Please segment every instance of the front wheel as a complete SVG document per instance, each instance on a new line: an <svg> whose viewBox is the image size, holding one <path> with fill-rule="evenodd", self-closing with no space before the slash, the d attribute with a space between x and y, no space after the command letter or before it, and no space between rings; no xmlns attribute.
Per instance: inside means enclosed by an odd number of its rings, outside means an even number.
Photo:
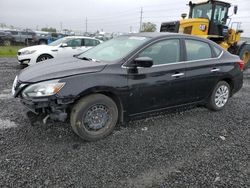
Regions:
<svg viewBox="0 0 250 188"><path fill-rule="evenodd" d="M221 82L218 82L211 95L208 102L207 107L212 110L214 111L218 111L223 109L227 103L230 96L230 86L227 82L223 81L219 81Z"/></svg>
<svg viewBox="0 0 250 188"><path fill-rule="evenodd" d="M45 55L41 55L38 57L36 62L39 62L47 60L53 58L53 57L47 54L43 54Z"/></svg>
<svg viewBox="0 0 250 188"><path fill-rule="evenodd" d="M70 122L73 129L75 133L85 140L90 141L95 141L105 137L109 135L113 130L117 122L118 118L118 110L116 105L114 101L110 98L104 95L100 94L93 94L79 100L74 106L71 112Z"/></svg>

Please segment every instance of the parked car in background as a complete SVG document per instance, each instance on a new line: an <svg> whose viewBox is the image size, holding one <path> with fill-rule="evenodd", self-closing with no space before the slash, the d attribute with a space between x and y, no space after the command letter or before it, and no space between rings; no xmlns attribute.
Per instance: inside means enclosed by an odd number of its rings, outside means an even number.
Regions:
<svg viewBox="0 0 250 188"><path fill-rule="evenodd" d="M35 31L34 43L37 44L41 45L42 44L48 44L48 39L50 38L50 34L49 32L41 31Z"/></svg>
<svg viewBox="0 0 250 188"><path fill-rule="evenodd" d="M101 43L101 41L96 39L86 37L78 36L68 36L70 37L65 37L57 40L47 45L40 45L32 46L20 49L18 52L17 56L18 62L22 65L32 65L45 60L53 58L57 58L62 57L60 58L71 57L81 53Z"/></svg>
<svg viewBox="0 0 250 188"><path fill-rule="evenodd" d="M48 44L49 44L61 38L68 36L68 35L60 33L56 33L52 32L53 33L49 33L48 40Z"/></svg>
<svg viewBox="0 0 250 188"><path fill-rule="evenodd" d="M36 33L31 30L25 30L21 31L17 30L5 30L9 32L10 32L12 36L14 39L13 43L14 42L16 44L20 44L31 45L35 43L35 37Z"/></svg>
<svg viewBox="0 0 250 188"><path fill-rule="evenodd" d="M12 43L13 45L14 39L11 34L10 32L6 31L0 31L0 45L7 46L11 45Z"/></svg>
<svg viewBox="0 0 250 188"><path fill-rule="evenodd" d="M117 37L101 44L75 57L64 59L55 59L26 68L17 76L13 84L12 92L15 97L19 97L24 105L31 109L29 116L33 121L36 116L45 120L49 117L54 120L65 121L68 117L75 133L85 140L94 141L102 138L110 134L118 122L126 121L136 116L140 116L170 108L193 104L205 105L210 109L216 111L223 109L231 96L241 89L243 82L243 63L238 56L231 54L212 41L188 35L164 33L141 33Z"/></svg>

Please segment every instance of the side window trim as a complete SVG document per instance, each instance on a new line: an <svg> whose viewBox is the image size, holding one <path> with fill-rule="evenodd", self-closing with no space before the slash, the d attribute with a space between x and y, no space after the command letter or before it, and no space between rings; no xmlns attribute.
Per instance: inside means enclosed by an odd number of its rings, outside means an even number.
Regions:
<svg viewBox="0 0 250 188"><path fill-rule="evenodd" d="M139 50L126 60L121 66L121 68L129 69L130 67L125 66L128 64L136 58L139 53L151 45L155 44L154 43L169 39L179 39L180 41L181 48L180 49L181 56L181 60L178 64L181 63L188 63L197 62L201 60L196 60L188 61L186 58L186 49L185 40L190 38L179 37L181 38L170 37L168 38L160 39L149 43L143 48ZM218 59L224 54L223 49L218 57L213 57L206 59L200 59L204 61L207 60ZM158 65L156 66L171 65L177 64L178 63L168 63L166 64ZM210 43L208 43L210 47L211 49L211 47ZM201 40L197 40L202 42L204 42ZM197 39L193 39L191 40L195 40ZM212 52L213 54L213 51Z"/></svg>

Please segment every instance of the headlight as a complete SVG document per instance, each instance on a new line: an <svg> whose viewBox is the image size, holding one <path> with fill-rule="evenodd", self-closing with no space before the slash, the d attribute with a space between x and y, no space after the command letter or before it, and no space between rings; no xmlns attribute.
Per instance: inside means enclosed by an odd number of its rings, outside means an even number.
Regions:
<svg viewBox="0 0 250 188"><path fill-rule="evenodd" d="M37 51L35 50L26 50L22 52L21 51L21 55L25 55L32 54Z"/></svg>
<svg viewBox="0 0 250 188"><path fill-rule="evenodd" d="M17 83L18 77L16 76L13 83L12 88L12 96L16 95L15 94L15 90Z"/></svg>
<svg viewBox="0 0 250 188"><path fill-rule="evenodd" d="M52 81L48 81L35 84L28 86L22 93L24 97L41 97L54 95L60 91L63 87L66 84L62 82L57 82L60 80L54 80Z"/></svg>

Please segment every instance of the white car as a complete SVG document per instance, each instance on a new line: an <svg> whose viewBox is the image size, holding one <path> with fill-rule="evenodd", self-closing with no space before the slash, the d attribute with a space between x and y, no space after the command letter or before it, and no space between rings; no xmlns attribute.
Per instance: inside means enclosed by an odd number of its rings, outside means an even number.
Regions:
<svg viewBox="0 0 250 188"><path fill-rule="evenodd" d="M24 65L32 65L37 63L38 62L53 58L60 58L71 57L75 55L79 54L101 43L102 41L92 38L80 36L68 36L70 37L65 37L57 40L47 45L40 45L32 46L20 49L18 52L17 57L19 64Z"/></svg>

